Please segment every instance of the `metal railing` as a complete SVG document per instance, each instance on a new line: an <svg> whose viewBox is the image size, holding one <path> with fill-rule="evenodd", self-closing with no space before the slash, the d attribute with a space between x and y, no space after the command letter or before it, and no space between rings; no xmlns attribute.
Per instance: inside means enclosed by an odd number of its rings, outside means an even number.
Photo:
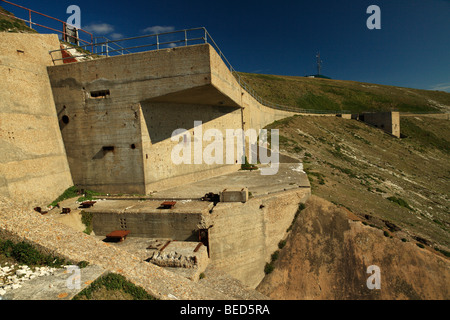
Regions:
<svg viewBox="0 0 450 320"><path fill-rule="evenodd" d="M101 42L95 42L92 46L96 49L89 53L86 53L81 51L79 55L74 55L70 57L54 59L52 53L63 50L60 49L49 51L52 56L53 61L66 60L66 59L79 58L95 55L101 56L99 55L109 56L114 53L123 54L135 53L144 51L157 50L165 48L175 47L181 44L185 46L191 45L195 42L206 43L203 31L200 35L199 31L207 30L204 28L194 28L182 30L148 35L125 38L116 40L108 40ZM92 45L89 45L72 46L73 49L81 49L85 50ZM189 37L189 34L194 32L198 33L195 36ZM172 38L182 34L183 38ZM128 43L128 45L120 45L117 43ZM147 43L141 44L143 39L145 39ZM116 48L112 48L112 44L116 46Z"/></svg>
<svg viewBox="0 0 450 320"><path fill-rule="evenodd" d="M132 52L103 36L97 36L99 37L94 37L94 48L93 53L99 55L101 55L104 51L104 55L109 56L110 56L110 52L117 53L120 55L127 54ZM102 42L97 40L102 39Z"/></svg>
<svg viewBox="0 0 450 320"><path fill-rule="evenodd" d="M81 34L86 36L89 40L82 39L78 32L77 33L78 37L67 33L67 24L66 22L42 13L36 11L13 3L9 1L4 0L0 0L1 5L5 3L24 10L27 12L28 20L4 13L0 12L0 15L6 16L10 18L16 19L24 22L28 25L30 29L33 29L33 26L42 28L56 32L62 35L62 40L75 39L79 43L84 43L88 46L92 46L93 40L93 34L82 29L77 29L77 31L81 31ZM38 23L32 21L33 14L39 17L43 17L49 19L57 25L61 25L62 29L56 29L56 27L52 27ZM90 48L93 50L93 47Z"/></svg>
<svg viewBox="0 0 450 320"><path fill-rule="evenodd" d="M54 59L52 53L61 51L63 49L53 50L49 52L54 61L85 57L94 55L101 56L109 56L114 53L119 55L140 52L145 48L146 51L153 50L159 50L165 48L171 48L179 46L185 46L202 43L208 43L214 48L242 88L257 101L263 105L275 109L299 113L324 114L335 114L350 113L349 111L343 110L334 111L330 110L317 110L296 108L275 103L269 101L256 94L255 90L245 81L233 67L212 37L203 26L198 28L194 28L134 37L115 40L107 40L103 42L97 42L92 45L97 48L90 53L80 52L79 55ZM84 49L90 45L85 45L81 46L73 46L74 49L80 48ZM120 45L117 43L130 43L130 45ZM115 44L116 48L111 47ZM144 44L141 43L145 40Z"/></svg>

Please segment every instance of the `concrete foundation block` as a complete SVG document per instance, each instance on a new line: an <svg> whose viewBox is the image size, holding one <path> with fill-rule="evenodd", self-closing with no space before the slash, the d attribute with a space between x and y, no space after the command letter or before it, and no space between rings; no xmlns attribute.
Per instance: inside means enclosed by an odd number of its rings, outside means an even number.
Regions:
<svg viewBox="0 0 450 320"><path fill-rule="evenodd" d="M221 192L219 193L220 197L220 202L242 202L244 203L248 201L248 188L243 188L239 189L225 189Z"/></svg>

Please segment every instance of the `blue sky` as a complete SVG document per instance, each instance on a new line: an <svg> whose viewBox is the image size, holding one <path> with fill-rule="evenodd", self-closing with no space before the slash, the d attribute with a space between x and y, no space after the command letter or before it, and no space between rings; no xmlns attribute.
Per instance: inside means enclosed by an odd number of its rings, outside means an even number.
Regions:
<svg viewBox="0 0 450 320"><path fill-rule="evenodd" d="M81 10L81 26L98 35L103 35L109 38L131 37L159 31L166 31L205 26L234 68L239 71L269 74L302 76L316 73L316 52L320 51L323 64L322 73L334 79L350 80L423 89L450 91L450 0L345 0L249 1L157 0L140 1L136 0L121 1L89 0L52 1L46 0L12 0L10 1L66 21L70 15L65 12L69 5L78 5ZM365 24L369 16L366 11L370 5L378 5L381 10L381 29L369 30ZM0 1L0 5L20 16L24 12Z"/></svg>

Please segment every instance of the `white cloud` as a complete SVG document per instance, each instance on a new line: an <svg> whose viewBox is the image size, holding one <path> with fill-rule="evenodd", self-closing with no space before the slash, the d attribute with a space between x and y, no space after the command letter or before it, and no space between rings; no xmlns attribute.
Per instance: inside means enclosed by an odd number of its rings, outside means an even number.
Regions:
<svg viewBox="0 0 450 320"><path fill-rule="evenodd" d="M113 40L122 39L124 38L124 35L120 33L113 33L108 36Z"/></svg>
<svg viewBox="0 0 450 320"><path fill-rule="evenodd" d="M110 33L114 31L114 26L111 25L106 23L101 23L97 24L91 24L87 26L86 25L83 29L87 31L95 34L99 34L104 35Z"/></svg>
<svg viewBox="0 0 450 320"><path fill-rule="evenodd" d="M431 90L436 90L450 92L450 83L441 83L430 87Z"/></svg>
<svg viewBox="0 0 450 320"><path fill-rule="evenodd" d="M175 27L173 26L151 26L153 27L148 27L142 30L143 33L155 34L159 33L170 32L175 30Z"/></svg>

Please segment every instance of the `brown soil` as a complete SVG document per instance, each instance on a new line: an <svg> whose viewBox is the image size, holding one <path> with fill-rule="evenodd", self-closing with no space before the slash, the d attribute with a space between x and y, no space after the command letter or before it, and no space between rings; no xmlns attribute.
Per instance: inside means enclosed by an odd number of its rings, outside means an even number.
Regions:
<svg viewBox="0 0 450 320"><path fill-rule="evenodd" d="M391 238L384 235L382 230L368 226L348 216L348 211L316 196L312 196L297 219L287 239L286 245L280 252L278 260L274 263L275 269L262 281L256 290L274 299L426 299L450 299L450 261L446 258L436 255L433 251L419 248L415 243L403 242L395 237ZM381 289L368 290L366 282L369 276L366 269L371 265L377 265L381 271Z"/></svg>

